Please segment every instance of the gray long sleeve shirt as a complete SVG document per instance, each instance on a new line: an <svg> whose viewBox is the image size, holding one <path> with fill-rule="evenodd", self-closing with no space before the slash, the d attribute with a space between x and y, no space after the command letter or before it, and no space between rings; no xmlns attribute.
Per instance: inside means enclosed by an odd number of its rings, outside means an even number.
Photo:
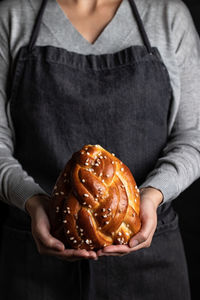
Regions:
<svg viewBox="0 0 200 300"><path fill-rule="evenodd" d="M155 167L147 176L145 180L140 187L151 186L161 190L164 196L164 203L174 199L193 182L200 176L200 92L199 88L200 76L200 40L188 9L181 0L134 0L137 6L152 45L158 48L169 73L173 92L173 96L168 125L169 139L163 151L162 157L159 158ZM12 73L13 64L20 48L28 43L35 20L42 0L3 0L0 4L0 199L25 211L25 203L32 195L40 193L48 194L22 167L19 161L13 157L15 142L15 132L10 115L9 100L6 94L6 89L9 69ZM107 25L97 39L94 44L89 43L76 29L70 21L56 0L49 0L43 18L36 45L41 46L50 45L85 54L96 54L116 52L126 47L143 44L139 31L128 0L123 0L111 22Z"/></svg>

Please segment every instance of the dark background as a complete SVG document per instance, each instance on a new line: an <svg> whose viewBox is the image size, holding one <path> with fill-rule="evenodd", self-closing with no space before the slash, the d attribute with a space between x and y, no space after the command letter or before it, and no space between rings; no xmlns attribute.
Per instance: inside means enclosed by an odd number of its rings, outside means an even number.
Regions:
<svg viewBox="0 0 200 300"><path fill-rule="evenodd" d="M200 226L200 196L198 195L200 192L200 179L197 180L175 200L173 202L174 207L179 215L179 221L185 249L188 265L192 297L192 300L199 300L200 298L199 294L200 266L200 258L199 260L200 253L199 248ZM200 0L183 0L188 7L192 15L197 29L200 35ZM2 202L0 206L5 206ZM181 300L180 298L176 300Z"/></svg>

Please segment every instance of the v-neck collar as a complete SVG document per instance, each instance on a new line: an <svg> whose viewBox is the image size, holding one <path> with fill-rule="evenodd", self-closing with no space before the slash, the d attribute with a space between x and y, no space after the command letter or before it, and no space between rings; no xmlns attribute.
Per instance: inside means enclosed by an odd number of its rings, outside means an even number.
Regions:
<svg viewBox="0 0 200 300"><path fill-rule="evenodd" d="M99 53L103 50L108 51L105 45L108 45L109 49L111 44L113 49L118 48L123 45L123 41L127 38L127 33L135 31L139 31L137 24L130 5L129 0L122 0L115 14L111 20L106 26L97 38L92 44L83 37L79 32L73 25L64 12L56 0L48 0L42 20L42 23L46 25L53 34L58 40L61 46L66 39L68 45L73 45L73 50L76 51L76 46L78 50L83 49L83 51L90 51L92 54L92 50ZM141 16L141 18L144 11L144 7L140 5L141 0L135 0L137 6ZM30 0L32 6L38 13L38 3L34 0ZM130 18L133 18L134 23L130 21ZM119 46L119 40L121 41Z"/></svg>
<svg viewBox="0 0 200 300"><path fill-rule="evenodd" d="M110 21L108 23L103 29L93 43L89 42L77 29L70 20L66 13L65 13L60 5L57 0L55 0L57 7L58 5L61 11L64 15L64 18L66 18L66 22L68 22L69 26L73 27L73 31L75 32L76 31L79 36L80 34L80 38L86 41L89 45L90 46L95 46L98 42L98 41L101 37L102 34L103 36L105 31L106 32L111 25L112 28L112 23L115 23L115 18L117 18L117 17L120 12L121 6L123 6L124 2L123 0L120 3L114 15Z"/></svg>

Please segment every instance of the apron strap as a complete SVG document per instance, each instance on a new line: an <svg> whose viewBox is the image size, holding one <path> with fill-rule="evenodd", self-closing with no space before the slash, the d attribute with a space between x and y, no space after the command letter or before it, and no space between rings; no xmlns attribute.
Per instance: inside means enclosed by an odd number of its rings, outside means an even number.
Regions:
<svg viewBox="0 0 200 300"><path fill-rule="evenodd" d="M139 29L145 46L146 46L147 50L150 53L148 54L152 54L152 49L151 44L147 35L146 31L144 27L144 25L138 10L134 0L129 0L132 10L137 22L138 26Z"/></svg>
<svg viewBox="0 0 200 300"><path fill-rule="evenodd" d="M43 0L38 14L36 20L31 36L30 41L28 46L28 50L30 53L36 41L39 31L41 22L42 22L42 17L48 0Z"/></svg>
<svg viewBox="0 0 200 300"><path fill-rule="evenodd" d="M137 22L144 44L150 54L152 54L152 48L146 32L143 23L136 5L134 1L135 0L129 0L132 10ZM35 43L39 32L40 26L42 19L43 14L48 0L43 0L36 20L35 25L32 32L28 49L30 53ZM125 0L121 0L123 1Z"/></svg>

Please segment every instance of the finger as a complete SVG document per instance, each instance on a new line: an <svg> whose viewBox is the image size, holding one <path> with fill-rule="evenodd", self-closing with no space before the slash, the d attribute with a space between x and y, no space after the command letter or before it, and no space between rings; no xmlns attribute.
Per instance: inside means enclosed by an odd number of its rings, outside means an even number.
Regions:
<svg viewBox="0 0 200 300"><path fill-rule="evenodd" d="M33 230L33 234L36 238L38 240L42 243L44 247L49 248L53 248L57 250L63 251L65 248L64 244L59 240L54 237L50 234L49 229L45 224L43 224L38 228L36 225L34 232Z"/></svg>
<svg viewBox="0 0 200 300"><path fill-rule="evenodd" d="M97 253L93 251L88 251L89 255L90 258L93 259L98 258L97 255Z"/></svg>
<svg viewBox="0 0 200 300"><path fill-rule="evenodd" d="M61 254L59 253L63 253L59 250L54 250L51 248L46 247L38 240L36 244L37 244L37 247L38 251L41 255L56 256Z"/></svg>
<svg viewBox="0 0 200 300"><path fill-rule="evenodd" d="M57 251L52 249L45 246L39 241L38 242L39 246L39 250L40 254L50 255L54 255L61 258L61 259L65 259L74 260L82 258L95 258L97 257L94 251L94 254L93 251L88 252L87 250L83 249L66 249L62 251Z"/></svg>
<svg viewBox="0 0 200 300"><path fill-rule="evenodd" d="M116 252L109 252L105 253L107 252L103 253L103 252L98 256L123 256L128 254L129 252L130 254L130 251L126 253Z"/></svg>
<svg viewBox="0 0 200 300"><path fill-rule="evenodd" d="M130 252L130 247L129 247L126 245L109 245L111 246L106 246L106 247L97 251L97 255L100 256L105 255L103 254L114 253L126 253Z"/></svg>
<svg viewBox="0 0 200 300"><path fill-rule="evenodd" d="M151 235L145 242L141 243L136 246L132 248L131 247L131 252L139 250L143 248L147 248L151 246L151 242L152 240Z"/></svg>
<svg viewBox="0 0 200 300"><path fill-rule="evenodd" d="M155 231L155 222L153 218L151 217L145 217L142 221L142 226L139 232L134 236L130 239L129 243L129 247L133 248L134 247L138 246L138 245L146 242L152 233L153 232Z"/></svg>
<svg viewBox="0 0 200 300"><path fill-rule="evenodd" d="M57 255L55 256L61 260L68 261L75 261L83 259L88 259L89 257L84 255L84 254L77 255L73 256L75 255L70 256L72 255L68 255L62 254L61 252Z"/></svg>
<svg viewBox="0 0 200 300"><path fill-rule="evenodd" d="M151 244L155 230L153 230L150 235L146 241L140 244L139 244L136 246L132 248L131 247L131 252L134 251L144 248L147 248L151 246Z"/></svg>
<svg viewBox="0 0 200 300"><path fill-rule="evenodd" d="M72 249L62 251L54 250L50 248L46 247L45 247L41 242L39 246L40 250L40 254L49 255L58 256L64 259L65 258L80 258L85 257L86 259L89 255L84 251L79 251L75 253L74 253L73 249L71 250Z"/></svg>
<svg viewBox="0 0 200 300"><path fill-rule="evenodd" d="M109 245L111 246L107 246L102 249L103 252L126 252L130 250L130 248L126 245Z"/></svg>
<svg viewBox="0 0 200 300"><path fill-rule="evenodd" d="M69 256L67 253L67 255L60 253L58 254L60 255L57 255L58 258L63 260L74 261L82 259L85 259L98 260L98 258L96 254L97 253L93 254L88 252L87 250L83 249L82 250L78 251L80 250L75 250L72 256L72 254L71 252ZM65 252L69 250L65 250L64 252Z"/></svg>

